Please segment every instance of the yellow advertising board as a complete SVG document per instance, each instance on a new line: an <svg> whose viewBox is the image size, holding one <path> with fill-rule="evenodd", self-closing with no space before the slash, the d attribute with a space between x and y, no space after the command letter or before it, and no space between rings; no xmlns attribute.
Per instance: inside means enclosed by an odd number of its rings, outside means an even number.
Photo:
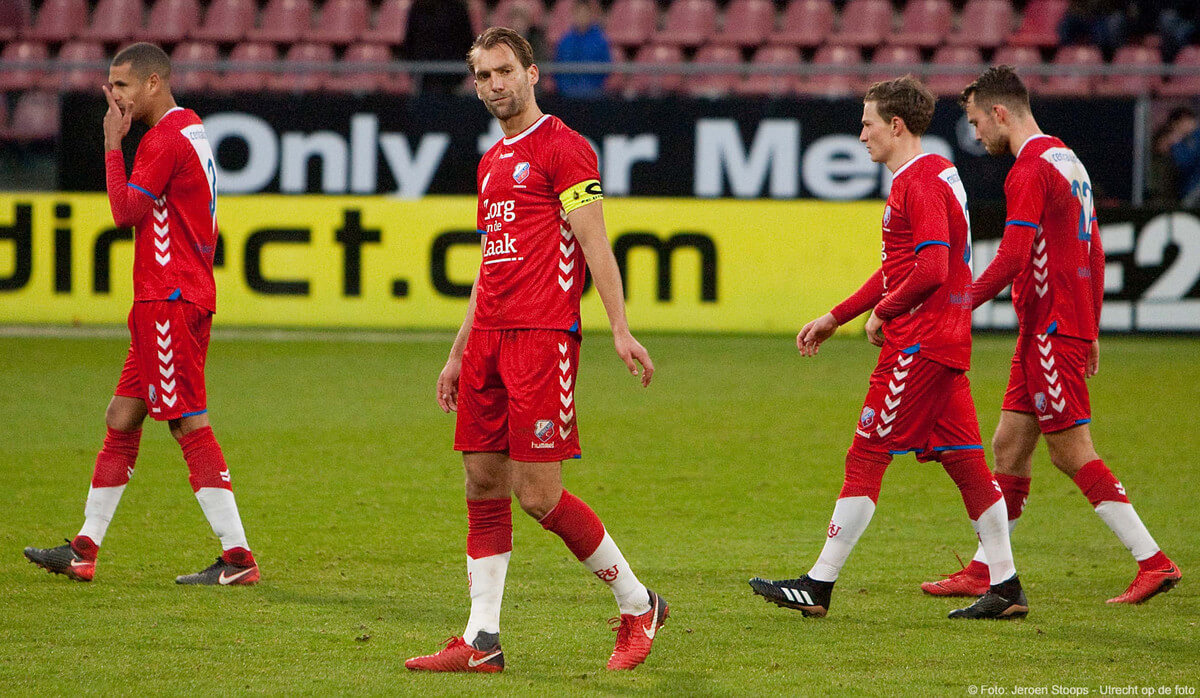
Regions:
<svg viewBox="0 0 1200 698"><path fill-rule="evenodd" d="M218 213L221 233L215 268L218 296L217 325L308 327L455 328L461 323L470 286L480 261L473 197L429 197L416 201L369 197L223 196ZM603 202L609 235L624 275L630 322L635 329L728 332L791 332L855 290L879 264L881 203L800 201L663 199L611 199ZM124 323L131 299L132 236L128 231L114 228L105 195L0 193L0 323ZM584 328L603 328L608 323L596 291L589 287L583 298Z"/></svg>

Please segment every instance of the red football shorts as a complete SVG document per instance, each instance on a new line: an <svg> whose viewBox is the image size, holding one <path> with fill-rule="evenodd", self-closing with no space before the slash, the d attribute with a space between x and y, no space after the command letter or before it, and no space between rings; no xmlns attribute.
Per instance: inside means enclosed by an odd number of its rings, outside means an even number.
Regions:
<svg viewBox="0 0 1200 698"><path fill-rule="evenodd" d="M459 387L454 449L467 452L506 452L511 459L522 462L552 462L579 457L581 452L576 427L574 392L580 342L580 336L573 332L541 329L491 330L472 329L464 352Z"/></svg>
<svg viewBox="0 0 1200 698"><path fill-rule="evenodd" d="M162 422L206 412L205 363L213 313L186 301L174 301L143 301L134 303L128 318L131 344L115 393L120 396L145 400L149 416Z"/></svg>
<svg viewBox="0 0 1200 698"><path fill-rule="evenodd" d="M920 461L938 460L943 451L982 449L982 442L969 382L966 373L923 358L916 354L905 354L901 350L885 347L871 376L869 388L855 433L855 447L890 456L914 451Z"/></svg>
<svg viewBox="0 0 1200 698"><path fill-rule="evenodd" d="M1010 378L1001 409L1036 415L1042 432L1051 433L1091 422L1090 401L1085 379L1086 364L1091 341L1058 335L1023 335L1019 336L1011 366Z"/></svg>

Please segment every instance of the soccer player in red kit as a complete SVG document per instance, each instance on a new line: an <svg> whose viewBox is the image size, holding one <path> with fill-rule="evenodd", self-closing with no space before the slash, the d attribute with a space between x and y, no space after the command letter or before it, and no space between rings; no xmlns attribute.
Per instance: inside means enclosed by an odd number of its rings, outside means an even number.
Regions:
<svg viewBox="0 0 1200 698"><path fill-rule="evenodd" d="M1178 567L1161 551L1138 516L1122 486L1098 455L1091 440L1089 394L1084 380L1098 373L1098 332L1104 286L1104 259L1088 173L1078 158L1061 140L1042 133L1031 113L1028 90L1010 65L991 68L964 90L961 103L990 155L1013 154L1017 158L1004 183L1007 203L1006 225L996 257L971 288L976 308L1012 283L1012 299L1018 318L1019 334L999 423L993 441L996 478L1004 492L1011 527L1019 518L1029 493L1033 451L1044 434L1052 463L1073 479L1099 515L1138 561L1139 571L1125 593L1108 600L1112 603L1139 603L1173 587L1182 576ZM985 588L990 555L981 548L969 566L944 580L923 583L922 589L937 596L975 595Z"/></svg>
<svg viewBox="0 0 1200 698"><path fill-rule="evenodd" d="M1027 615L1028 605L1013 563L1002 495L984 459L980 434L967 376L971 352L970 237L965 190L954 164L941 156L922 152L920 138L933 118L935 96L914 77L904 77L874 84L865 94L861 136L873 161L885 163L894 176L882 223L883 246L882 265L858 291L830 312L806 324L796 339L802 356L813 356L838 327L870 309L866 330L868 339L881 350L845 463L845 477L819 558L807 574L796 579L773 581L755 577L749 582L755 593L778 605L802 611L807 616L825 617L842 567L874 514L884 472L895 455L914 452L919 462L938 460L957 485L982 545L995 560L987 592L971 606L951 612L950 618L1015 618Z"/></svg>
<svg viewBox="0 0 1200 698"><path fill-rule="evenodd" d="M478 37L467 57L478 96L501 124L505 137L484 154L478 169L478 221L483 257L464 321L437 382L437 399L444 412L457 411L455 449L464 453L468 521L467 566L471 610L464 633L435 654L409 659L405 666L417 671L499 672L505 667L499 640L499 614L512 542L511 494L515 493L522 509L561 539L584 566L612 589L620 610L618 636L607 669L632 669L643 662L668 614L667 602L640 582L592 508L562 488L562 460L580 457L574 389L580 347L580 303L586 262L611 323L616 351L634 376L640 372L643 387L650 384L654 368L648 353L631 334L626 322L621 278L605 232L596 154L579 134L538 108L532 89L540 76L528 42L509 28L490 28Z"/></svg>
<svg viewBox="0 0 1200 698"><path fill-rule="evenodd" d="M170 61L160 47L140 42L119 52L110 64L109 83L104 88L109 107L103 121L108 195L115 224L134 227L134 301L128 320L132 342L116 389L106 411L107 435L97 459L85 507L85 522L79 534L66 545L48 549L25 548L26 557L45 569L82 581L91 581L101 543L135 465L145 416L167 422L171 434L181 445L195 495L224 551L207 569L175 579L180 584L236 585L253 584L261 575L247 542L231 487L230 474L207 418L204 367L215 300L213 257L217 239L217 183L212 151L200 119L194 112L177 106L170 90ZM127 180L121 144L134 118L150 126L137 149L132 175Z"/></svg>

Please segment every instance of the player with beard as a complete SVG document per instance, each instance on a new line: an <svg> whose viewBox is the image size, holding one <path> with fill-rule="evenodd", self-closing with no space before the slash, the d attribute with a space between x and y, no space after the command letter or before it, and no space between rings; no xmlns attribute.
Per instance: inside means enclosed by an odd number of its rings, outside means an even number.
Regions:
<svg viewBox="0 0 1200 698"><path fill-rule="evenodd" d="M532 91L540 76L529 43L513 30L493 27L480 34L467 56L478 96L499 121L505 136L483 156L478 169L478 219L483 257L465 317L437 383L437 401L445 412L458 412L454 448L463 453L468 518L467 567L471 609L465 631L436 653L407 660L410 670L499 673L505 666L499 639L499 616L512 543L511 495L515 494L522 509L562 540L583 565L611 588L620 611L617 639L607 669L632 669L644 661L669 612L667 602L640 582L593 509L562 487L562 461L580 457L574 389L580 346L580 301L587 263L611 324L616 352L633 374L647 387L655 370L649 354L630 332L625 314L621 277L605 231L597 159L587 141L557 118L541 113Z"/></svg>
<svg viewBox="0 0 1200 698"><path fill-rule="evenodd" d="M994 260L972 286L973 306L978 307L1012 283L1012 301L1017 314L1019 334L1001 414L993 442L996 478L1004 492L1010 528L1019 519L1030 490L1033 453L1040 437L1044 437L1052 463L1075 482L1100 517L1136 559L1139 569L1129 588L1108 603L1140 603L1175 586L1182 572L1159 548L1131 504L1125 490L1094 449L1090 431L1091 412L1086 379L1095 376L1099 367L1098 331L1104 288L1104 258L1088 172L1075 153L1057 138L1042 133L1031 112L1028 91L1011 65L990 68L963 91L961 100L968 119L990 154L1017 157L1005 181L1007 212L1002 240ZM981 546L969 566L943 580L921 584L925 592L941 596L975 596L987 588L989 558Z"/></svg>

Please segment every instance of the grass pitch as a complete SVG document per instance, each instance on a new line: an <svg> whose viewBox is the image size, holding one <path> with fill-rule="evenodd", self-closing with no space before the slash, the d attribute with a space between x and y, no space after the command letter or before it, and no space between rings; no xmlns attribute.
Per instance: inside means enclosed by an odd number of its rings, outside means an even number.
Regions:
<svg viewBox="0 0 1200 698"><path fill-rule="evenodd" d="M763 603L745 584L750 576L789 577L805 573L820 549L875 352L862 339L834 339L813 360L797 357L790 337L643 336L660 369L650 390L638 389L600 333L586 338L577 394L585 458L567 466L566 485L596 509L642 579L671 602L672 615L646 665L629 674L602 670L615 638L604 621L616 611L610 593L582 569L561 543L514 507L515 543L501 627L508 669L500 676L416 675L403 670L403 658L434 651L440 639L462 631L468 608L464 569L465 510L460 459L451 450L453 420L437 410L432 391L451 337L395 334L397 341L275 341L217 334L209 358L210 409L264 580L253 588L180 588L172 578L208 565L220 550L188 488L185 464L163 425L147 423L137 469L105 542L94 583L82 584L48 574L22 559L23 545L49 546L77 532L94 456L104 434L103 411L119 372L127 339L0 337L0 692L15 694L373 694L996 695L1028 688L1046 694L1101 694L1106 686L1200 689L1200 558L1196 546L1198 340L1106 337L1099 376L1091 382L1097 448L1123 483L1151 532L1186 573L1179 588L1140 607L1109 607L1103 600L1124 590L1136 566L1071 483L1038 451L1030 504L1014 536L1014 552L1033 610L1024 622L951 622L944 615L964 602L922 596L917 583L957 569L954 552L969 558L975 543L956 489L939 467L900 457L888 472L876 517L844 570L827 619L812 619ZM995 425L1014 338L979 337L971 376L986 441Z"/></svg>

